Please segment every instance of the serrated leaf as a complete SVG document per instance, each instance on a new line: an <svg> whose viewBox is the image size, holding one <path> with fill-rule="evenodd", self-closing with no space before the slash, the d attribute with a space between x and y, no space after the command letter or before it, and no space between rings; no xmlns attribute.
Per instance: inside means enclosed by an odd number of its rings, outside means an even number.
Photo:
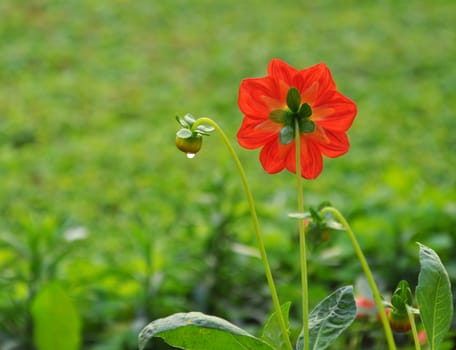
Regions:
<svg viewBox="0 0 456 350"><path fill-rule="evenodd" d="M310 314L309 319L309 327L310 349L315 350L323 350L330 346L345 329L349 327L356 317L356 304L354 298L352 286L347 286L338 289L318 304ZM297 342L296 349L299 350L303 348L303 333L301 332Z"/></svg>
<svg viewBox="0 0 456 350"><path fill-rule="evenodd" d="M451 325L453 314L453 307L451 287L449 277L437 254L430 248L418 243L419 245L419 256L421 268L418 279L418 285L416 289L416 297L420 312L420 316L425 328L429 345L431 350L438 349L438 348Z"/></svg>
<svg viewBox="0 0 456 350"><path fill-rule="evenodd" d="M189 350L211 350L215 349L220 350L245 349L260 350L274 350L271 346L262 340L251 335L244 330L223 319L213 316L206 315L199 312L191 312L189 313L179 313L154 321L145 327L141 332L139 336L139 349L143 350L151 339L155 337L160 337L169 345Z"/></svg>
<svg viewBox="0 0 456 350"><path fill-rule="evenodd" d="M286 345L284 339L279 323L279 320L277 316L276 312L273 312L266 322L262 333L261 338L277 350L286 349ZM285 322L285 326L289 332L289 310L291 305L290 301L281 306L281 312Z"/></svg>
<svg viewBox="0 0 456 350"><path fill-rule="evenodd" d="M60 285L55 282L52 282L42 288L36 296L33 302L31 311L34 323L34 340L35 344L39 350L53 350L57 349L74 350L79 349L80 341L80 318L74 305Z"/></svg>

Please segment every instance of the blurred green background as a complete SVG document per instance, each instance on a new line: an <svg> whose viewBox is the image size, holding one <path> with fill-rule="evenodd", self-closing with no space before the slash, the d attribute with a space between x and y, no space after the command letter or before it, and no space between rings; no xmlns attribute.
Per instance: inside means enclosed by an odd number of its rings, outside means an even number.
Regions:
<svg viewBox="0 0 456 350"><path fill-rule="evenodd" d="M325 162L325 168L318 180L305 182L305 206L316 206L327 199L347 216L387 294L402 277L415 286L418 268L416 240L437 250L454 283L456 279L456 63L456 2L449 0L419 1L323 1L99 0L2 0L0 10L0 349L30 349L33 325L30 310L34 297L49 281L58 281L71 299L81 320L82 349L136 349L136 333L145 323L174 312L197 310L223 317L255 331L271 309L260 261L255 256L255 241L245 198L235 168L218 136L206 137L202 151L191 161L175 148L176 114L213 117L235 144L242 116L237 107L237 93L241 79L264 76L270 58L280 57L299 69L324 61L331 69L339 90L357 102L359 113L349 133L352 147L346 156ZM286 217L297 208L293 174L265 175L255 152L235 146L245 167L256 199L262 228L282 301L292 300L294 326L299 327L299 274L296 223ZM356 283L361 271L347 238L334 232L328 241L311 248L309 267L312 306L338 286ZM377 324L360 337L356 323L342 341L348 349L381 348L383 340L376 341Z"/></svg>

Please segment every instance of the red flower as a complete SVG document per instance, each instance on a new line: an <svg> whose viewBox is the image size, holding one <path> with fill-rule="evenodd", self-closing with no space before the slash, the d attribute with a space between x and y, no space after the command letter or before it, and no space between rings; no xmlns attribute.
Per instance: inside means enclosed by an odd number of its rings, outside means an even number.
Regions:
<svg viewBox="0 0 456 350"><path fill-rule="evenodd" d="M321 173L323 166L322 154L331 158L337 157L346 153L350 147L346 132L351 126L357 111L355 103L337 91L329 69L323 62L303 70L297 70L280 59L272 59L268 67L268 76L260 78L251 78L243 80L240 85L238 103L240 109L245 116L237 135L239 144L243 147L249 149L255 149L261 147L260 160L265 171L272 174L281 171L285 168L291 172L296 172L295 143L294 136L297 122L299 126L300 136L300 149L301 171L303 178L314 179Z"/></svg>
<svg viewBox="0 0 456 350"><path fill-rule="evenodd" d="M366 297L358 296L359 297L355 297L355 301L357 309L357 312L356 317L358 318L362 318L377 314L376 305L375 306L375 301Z"/></svg>

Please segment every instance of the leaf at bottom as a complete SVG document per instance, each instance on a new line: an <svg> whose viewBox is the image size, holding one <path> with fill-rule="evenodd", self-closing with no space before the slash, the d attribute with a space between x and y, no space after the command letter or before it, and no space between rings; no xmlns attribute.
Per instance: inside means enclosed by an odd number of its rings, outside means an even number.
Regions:
<svg viewBox="0 0 456 350"><path fill-rule="evenodd" d="M274 350L271 346L236 326L223 319L214 316L210 316L197 312L191 312L189 313L178 313L165 318L159 319L149 324L140 332L139 339L139 349L144 350L149 340L155 337L160 337L170 345L184 349L191 350L211 350L215 349L220 350L246 349L257 350Z"/></svg>

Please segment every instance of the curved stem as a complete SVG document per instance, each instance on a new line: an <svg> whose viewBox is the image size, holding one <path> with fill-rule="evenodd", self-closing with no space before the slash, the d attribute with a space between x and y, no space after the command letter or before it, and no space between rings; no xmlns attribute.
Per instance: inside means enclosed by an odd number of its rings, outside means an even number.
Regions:
<svg viewBox="0 0 456 350"><path fill-rule="evenodd" d="M281 311L281 307L269 264L262 236L260 230L258 218L256 212L253 196L249 186L245 172L239 159L235 151L228 138L220 127L211 118L199 118L193 125L194 128L203 123L211 125L219 134L227 147L230 154L235 163L242 181L247 198L253 223L254 229L257 239L261 257L273 302L274 308L285 343L288 350L293 350L287 328L283 315Z"/></svg>
<svg viewBox="0 0 456 350"><path fill-rule="evenodd" d="M309 313L307 268L306 243L306 239L305 235L306 231L306 225L304 220L298 220L298 225L300 248L301 281L302 316L303 322L303 350L309 350L310 345L309 340L309 327L308 323ZM296 165L296 178L297 184L298 206L298 213L304 213L304 206L302 182L302 178L300 154L300 138L299 123L296 119L295 126Z"/></svg>
<svg viewBox="0 0 456 350"><path fill-rule="evenodd" d="M320 215L323 216L327 213L333 214L337 219L344 227L351 241L369 284L375 301L384 330L389 350L396 350L394 339L383 304L381 297L371 271L366 259L358 242L354 233L346 220L342 214L336 209L332 207L325 207L320 211Z"/></svg>
<svg viewBox="0 0 456 350"><path fill-rule="evenodd" d="M421 348L418 336L417 331L414 314L409 306L407 304L407 314L410 322L412 335L413 337L415 348L415 350L421 350Z"/></svg>

